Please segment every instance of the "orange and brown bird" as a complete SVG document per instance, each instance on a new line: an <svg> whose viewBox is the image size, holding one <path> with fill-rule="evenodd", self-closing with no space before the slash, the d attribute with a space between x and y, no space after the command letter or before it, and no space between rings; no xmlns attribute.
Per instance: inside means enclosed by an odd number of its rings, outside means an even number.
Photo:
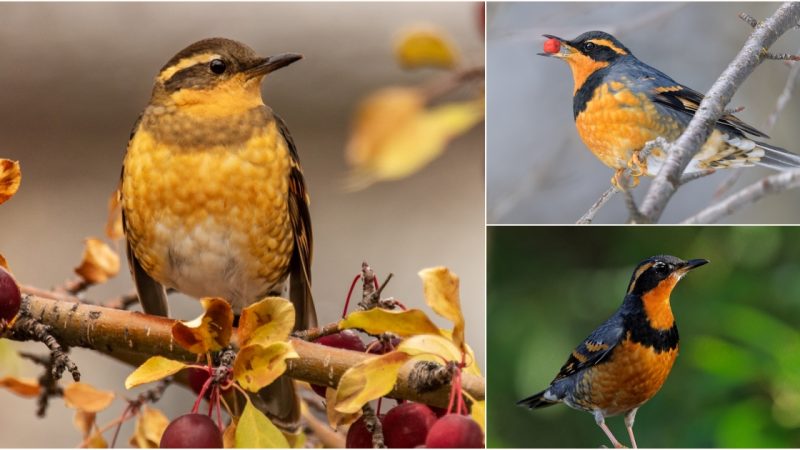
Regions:
<svg viewBox="0 0 800 450"><path fill-rule="evenodd" d="M623 303L615 313L588 336L571 354L548 388L516 403L529 408L541 408L561 403L593 414L597 424L617 448L623 447L605 424L605 418L622 414L633 447L637 447L633 431L633 426L637 410L660 390L670 372L678 354L679 342L678 330L670 305L670 296L678 281L691 270L709 262L704 259L682 260L674 256L660 255L643 260L633 272Z"/></svg>
<svg viewBox="0 0 800 450"><path fill-rule="evenodd" d="M666 149L656 145L648 155L639 154L647 143L663 137L668 143L676 140L683 132L695 114L704 95L675 81L667 75L637 59L628 48L610 34L600 31L589 31L570 41L547 34L542 55L561 59L568 63L574 79L573 102L573 116L578 133L585 145L604 165L617 170L612 181L618 186L624 169L631 168L635 181L639 175L655 176L667 158ZM685 173L759 165L778 170L800 169L800 156L781 148L750 139L748 135L763 139L769 137L732 114L724 114L718 121L708 139L686 168Z"/></svg>
<svg viewBox="0 0 800 450"><path fill-rule="evenodd" d="M133 129L124 161L120 192L129 262L140 301L147 314L168 315L166 287L197 297L221 297L229 301L235 314L267 295L281 295L287 283L296 314L295 329L305 329L317 324L311 289L312 236L308 198L295 144L284 122L262 101L261 82L268 74L301 59L301 55L289 53L262 58L244 44L229 39L213 38L194 43L174 55L158 72L149 102ZM284 376L264 390L265 408L274 420L290 428L299 419L299 406L291 380Z"/></svg>

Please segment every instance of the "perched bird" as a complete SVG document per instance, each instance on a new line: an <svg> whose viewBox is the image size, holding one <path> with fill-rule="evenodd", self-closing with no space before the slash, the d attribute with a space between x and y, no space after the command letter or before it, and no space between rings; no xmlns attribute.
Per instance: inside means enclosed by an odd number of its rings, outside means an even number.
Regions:
<svg viewBox="0 0 800 450"><path fill-rule="evenodd" d="M709 262L704 259L682 260L673 256L662 255L649 258L641 262L634 271L621 307L614 314L587 337L572 353L548 388L516 403L529 408L541 408L562 402L573 408L592 413L598 425L617 448L623 447L604 422L606 417L624 414L624 421L633 447L637 447L632 428L637 410L660 390L669 373L678 354L679 335L670 305L670 294L677 283L687 272Z"/></svg>
<svg viewBox="0 0 800 450"><path fill-rule="evenodd" d="M214 37L191 44L169 60L157 74L150 101L135 124L124 160L120 192L129 263L144 312L166 316L168 312L165 287L196 297L217 296L229 301L235 314L267 295L281 295L289 278L289 296L296 310L295 329L305 329L316 325L316 315L311 293L312 234L309 213L309 202L295 144L284 122L261 100L261 82L266 75L301 59L301 55L289 53L263 58L241 42ZM269 386L267 412L290 427L299 417L299 405L290 379L283 377Z"/></svg>
<svg viewBox="0 0 800 450"><path fill-rule="evenodd" d="M562 59L569 64L574 79L573 108L574 119L580 137L593 154L606 165L617 170L612 182L619 187L621 173L629 167L634 175L634 185L640 175L656 176L667 156L663 148L657 146L643 159L638 153L647 143L661 137L671 142L680 136L694 115L704 95L678 83L662 72L638 60L629 49L608 33L591 30L570 41L550 35L543 35L548 38L540 55ZM779 170L800 168L800 156L784 149L749 139L747 135L763 138L769 137L731 114L725 114L719 120L709 138L687 167L685 173L724 168L746 167L759 165Z"/></svg>

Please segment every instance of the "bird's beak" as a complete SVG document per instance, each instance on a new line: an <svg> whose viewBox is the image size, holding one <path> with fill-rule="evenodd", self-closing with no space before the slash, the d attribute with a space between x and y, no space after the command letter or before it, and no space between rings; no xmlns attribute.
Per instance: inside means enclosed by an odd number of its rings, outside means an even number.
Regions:
<svg viewBox="0 0 800 450"><path fill-rule="evenodd" d="M558 52L547 53L549 52L536 53L541 56L552 57L564 59L570 56L576 50L571 46L570 46L566 40L549 34L544 34L543 36L549 39L553 39L557 40L560 44Z"/></svg>
<svg viewBox="0 0 800 450"><path fill-rule="evenodd" d="M682 276L689 271L693 269L709 263L709 261L705 259L692 259L685 262L682 266L677 269L677 272Z"/></svg>
<svg viewBox="0 0 800 450"><path fill-rule="evenodd" d="M294 53L284 53L261 59L253 66L245 71L248 78L263 76L269 73L289 65L303 58L302 55Z"/></svg>

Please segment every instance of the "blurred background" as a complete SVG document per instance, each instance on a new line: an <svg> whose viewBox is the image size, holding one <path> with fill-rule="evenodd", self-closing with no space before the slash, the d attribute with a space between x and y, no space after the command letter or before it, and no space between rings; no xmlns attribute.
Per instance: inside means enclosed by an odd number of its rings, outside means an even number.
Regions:
<svg viewBox="0 0 800 450"><path fill-rule="evenodd" d="M611 33L627 46L638 58L664 72L679 82L701 92L706 92L738 52L752 30L736 16L743 11L761 20L773 14L779 3L713 2L680 3L642 2L562 2L489 2L487 13L487 65L488 69L487 140L487 223L574 223L609 188L612 171L591 154L580 139L574 125L572 109L573 80L567 63L535 55L542 50L544 32L570 40L587 30L601 30ZM762 130L786 83L790 68L782 62L768 61L755 70L738 91L728 108L745 107L738 117ZM800 223L800 208L786 206L800 203L800 191L795 190L769 197L725 219L726 223ZM731 172L719 172L681 188L668 206L662 219L662 223L677 223L710 204L716 190ZM800 153L800 102L793 98L777 121L767 142ZM616 196L597 215L596 222L621 223L628 217L622 196ZM789 31L770 50L779 53L797 53L800 49L800 33ZM768 168L744 169L733 189L737 190L771 173ZM634 194L640 200L649 185L649 180L644 178Z"/></svg>
<svg viewBox="0 0 800 450"><path fill-rule="evenodd" d="M590 414L561 405L530 411L514 403L547 387L576 345L620 307L633 270L641 260L665 252L685 259L706 257L711 263L687 275L673 291L671 302L681 335L680 354L662 390L639 410L635 425L637 443L643 447L681 448L692 447L800 447L800 279L800 228L788 227L488 227L488 364L489 368L488 447L606 447L609 442ZM621 416L606 421L621 443L629 443Z"/></svg>
<svg viewBox="0 0 800 450"><path fill-rule="evenodd" d="M362 98L382 86L419 84L440 74L429 69L406 73L395 64L393 49L396 34L407 26L429 24L448 34L469 64L482 64L484 51L475 3L55 3L26 4L2 3L0 7L0 137L0 157L21 160L23 179L19 193L0 208L0 249L20 282L46 288L66 280L80 260L84 237L104 235L107 199L116 186L131 126L149 99L153 79L164 63L182 48L203 37L224 36L244 42L263 55L299 51L306 59L269 77L264 84L264 101L286 120L297 144L312 202L311 210L315 241L313 270L315 299L321 324L339 319L348 286L366 258L382 281L390 271L395 275L385 292L412 307L424 307L419 269L445 264L461 277L461 297L466 316L467 339L482 362L484 357L484 136L482 124L453 142L443 156L415 175L402 181L378 184L357 193L342 190L347 173L344 148L355 107ZM0 389L0 445L7 447L74 447L80 440L68 410L56 399L43 420L35 418L36 404ZM87 383L124 394L123 381L132 368L76 348L73 353ZM117 278L88 292L88 297L100 301L133 289L125 264ZM189 411L195 395L176 387L158 405L170 418ZM171 303L174 317L192 318L199 314L199 304L179 297ZM120 413L119 402L97 420L103 425ZM131 429L124 428L118 445L125 445ZM26 366L22 374L38 377L38 369ZM42 345L24 345L27 350L43 352Z"/></svg>

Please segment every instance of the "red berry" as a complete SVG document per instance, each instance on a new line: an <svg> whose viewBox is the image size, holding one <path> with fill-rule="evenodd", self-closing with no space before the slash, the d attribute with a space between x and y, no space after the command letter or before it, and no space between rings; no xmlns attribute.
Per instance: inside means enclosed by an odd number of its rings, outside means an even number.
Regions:
<svg viewBox="0 0 800 450"><path fill-rule="evenodd" d="M361 352L364 352L366 349L358 334L354 331L348 329L329 335L324 336L316 340L315 342L322 345ZM312 384L312 389L319 395L324 398L325 397L326 387L324 386Z"/></svg>
<svg viewBox="0 0 800 450"><path fill-rule="evenodd" d="M549 38L544 44L543 48L545 53L553 54L559 52L561 43L558 39L553 38Z"/></svg>
<svg viewBox="0 0 800 450"><path fill-rule="evenodd" d="M0 266L0 320L11 321L19 312L21 304L21 295L19 287L11 274L4 268Z"/></svg>
<svg viewBox="0 0 800 450"><path fill-rule="evenodd" d="M400 344L401 340L396 337L392 337L388 343L384 341L377 339L370 343L367 347L367 352L371 354L384 354L389 352L395 349Z"/></svg>
<svg viewBox="0 0 800 450"><path fill-rule="evenodd" d="M351 425L346 436L346 448L373 448L372 435L367 429L364 417L362 416ZM384 415L379 416L379 420L383 423Z"/></svg>
<svg viewBox="0 0 800 450"><path fill-rule="evenodd" d="M187 414L177 418L171 422L165 430L161 438L160 444L160 448L223 448L223 443L222 434L218 426L208 416L200 414Z"/></svg>
<svg viewBox="0 0 800 450"><path fill-rule="evenodd" d="M392 448L413 448L424 444L429 430L437 420L436 416L427 405L419 403L408 402L397 406L389 411L386 415L383 421L383 433L387 447Z"/></svg>
<svg viewBox="0 0 800 450"><path fill-rule="evenodd" d="M479 425L468 416L456 414L449 414L437 420L431 428L425 441L425 447L430 448L484 448L484 440L483 433Z"/></svg>

